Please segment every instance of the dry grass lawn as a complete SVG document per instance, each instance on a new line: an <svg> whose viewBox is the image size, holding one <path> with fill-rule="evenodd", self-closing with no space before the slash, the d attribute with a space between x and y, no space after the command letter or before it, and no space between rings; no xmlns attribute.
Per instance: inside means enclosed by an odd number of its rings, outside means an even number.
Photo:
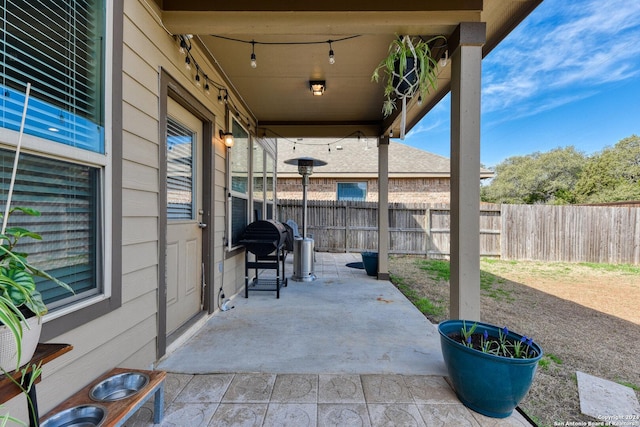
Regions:
<svg viewBox="0 0 640 427"><path fill-rule="evenodd" d="M541 426L553 426L555 422L582 421L587 422L596 420L581 413L576 378L576 370L633 387L640 399L640 267L591 264L550 263L484 259L481 263L481 321L503 326L533 338L543 348L545 355L540 363L533 386L520 407ZM421 257L401 256L390 259L392 280L421 310L434 324L448 317L449 294L448 262L428 260Z"/></svg>

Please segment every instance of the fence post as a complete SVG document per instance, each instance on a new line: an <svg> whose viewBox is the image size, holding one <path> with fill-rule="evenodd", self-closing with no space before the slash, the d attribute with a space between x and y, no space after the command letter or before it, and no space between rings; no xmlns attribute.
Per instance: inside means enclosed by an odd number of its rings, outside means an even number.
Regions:
<svg viewBox="0 0 640 427"><path fill-rule="evenodd" d="M425 222L424 227L425 231L424 236L425 234L425 241L423 246L426 258L430 257L429 256L429 252L431 249L431 205L427 205L425 208Z"/></svg>

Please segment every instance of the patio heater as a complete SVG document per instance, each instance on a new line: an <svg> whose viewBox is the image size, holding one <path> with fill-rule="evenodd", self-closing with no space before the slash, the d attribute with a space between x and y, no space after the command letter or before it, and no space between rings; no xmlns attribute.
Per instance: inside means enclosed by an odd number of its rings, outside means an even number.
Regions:
<svg viewBox="0 0 640 427"><path fill-rule="evenodd" d="M293 247L294 257L294 266L292 280L302 282L307 282L315 280L313 250L314 252L314 239L307 236L307 187L309 183L309 177L313 172L313 168L326 165L327 163L323 161L306 157L301 158L291 159L285 161L286 164L297 165L299 174L302 176L303 196L302 227L302 231L300 237L294 237Z"/></svg>

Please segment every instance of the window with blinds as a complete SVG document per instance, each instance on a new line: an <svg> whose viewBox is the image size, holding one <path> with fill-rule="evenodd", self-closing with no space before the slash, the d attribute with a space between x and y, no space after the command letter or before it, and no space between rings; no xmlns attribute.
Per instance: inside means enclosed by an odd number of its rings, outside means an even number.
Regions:
<svg viewBox="0 0 640 427"><path fill-rule="evenodd" d="M178 122L171 118L168 118L167 125L167 218L170 220L190 220L195 218L194 211L195 210L193 197L194 191L194 161L193 157L195 140L195 136L192 131Z"/></svg>
<svg viewBox="0 0 640 427"><path fill-rule="evenodd" d="M104 153L104 84L105 17L104 0L0 0L0 24L2 28L0 39L0 127L19 131L27 82L32 85L24 133L83 149Z"/></svg>
<svg viewBox="0 0 640 427"><path fill-rule="evenodd" d="M16 251L28 253L29 262L69 285L76 291L75 296L46 279L37 279L37 288L42 293L44 301L50 309L63 304L92 295L101 290L98 281L98 272L101 267L97 255L98 223L98 193L100 174L98 169L22 153L20 156L11 207L19 206L32 208L41 212L41 217L33 217L14 211L9 220L8 227L23 227L43 236L40 241L27 238L21 239ZM5 206L12 170L15 152L0 148L0 205Z"/></svg>

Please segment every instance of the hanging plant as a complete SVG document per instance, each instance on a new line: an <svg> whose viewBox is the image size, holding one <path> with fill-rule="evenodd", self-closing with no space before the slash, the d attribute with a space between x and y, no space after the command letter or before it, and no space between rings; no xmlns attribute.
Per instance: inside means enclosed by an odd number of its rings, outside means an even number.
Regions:
<svg viewBox="0 0 640 427"><path fill-rule="evenodd" d="M431 44L438 40L442 40L445 45L447 39L443 36L436 36L424 41L421 37L413 37L406 35L395 39L390 43L387 56L381 61L372 74L372 81L379 82L381 74L385 74L384 101L382 110L385 117L389 116L396 107L396 102L399 97L403 102L403 118L407 99L412 98L417 92L423 97L429 92L430 88L437 89L438 62L432 54ZM404 135L404 120L403 122L401 135Z"/></svg>

